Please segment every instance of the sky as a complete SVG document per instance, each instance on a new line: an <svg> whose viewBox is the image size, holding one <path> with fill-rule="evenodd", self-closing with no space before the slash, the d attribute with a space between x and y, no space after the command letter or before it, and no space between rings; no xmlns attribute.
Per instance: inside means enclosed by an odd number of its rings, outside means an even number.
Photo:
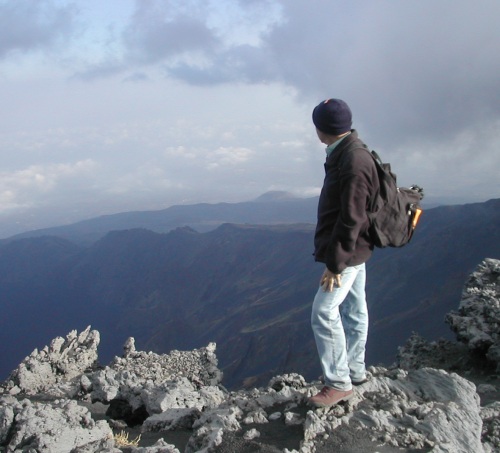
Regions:
<svg viewBox="0 0 500 453"><path fill-rule="evenodd" d="M324 146L318 140L310 118L313 107L331 96L345 100L353 112L353 125L365 143L392 164L400 185L423 185L427 199L463 203L500 197L500 56L499 0L350 0L0 0L0 238L24 230L63 224L100 215L135 210L162 209L175 204L251 201L267 191L284 190L301 197L318 196L324 174Z"/></svg>

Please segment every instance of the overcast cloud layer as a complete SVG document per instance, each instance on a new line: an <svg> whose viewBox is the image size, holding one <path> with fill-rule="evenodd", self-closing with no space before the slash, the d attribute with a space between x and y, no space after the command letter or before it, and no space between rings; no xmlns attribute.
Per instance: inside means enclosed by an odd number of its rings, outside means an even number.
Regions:
<svg viewBox="0 0 500 453"><path fill-rule="evenodd" d="M417 182L424 186L429 198L445 198L463 202L499 197L500 139L500 27L500 1L471 2L464 0L379 1L285 0L131 0L98 1L0 0L0 75L2 99L0 106L0 217L5 227L0 236L20 229L69 222L99 214L139 209L158 209L180 203L238 201L254 198L269 190L286 190L301 196L317 195L322 181L323 146L317 140L310 119L312 107L329 96L345 99L354 111L354 126L368 145L392 163L403 186Z"/></svg>

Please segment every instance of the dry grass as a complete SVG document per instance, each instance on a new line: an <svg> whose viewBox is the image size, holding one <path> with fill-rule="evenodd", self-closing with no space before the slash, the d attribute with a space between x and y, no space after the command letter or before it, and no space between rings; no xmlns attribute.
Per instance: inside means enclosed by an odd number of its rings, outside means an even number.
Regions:
<svg viewBox="0 0 500 453"><path fill-rule="evenodd" d="M129 435L126 431L122 431L119 433L114 435L114 440L117 447L126 447L133 446L135 447L139 445L139 440L140 442L141 435L140 434L137 438L130 440L129 439Z"/></svg>

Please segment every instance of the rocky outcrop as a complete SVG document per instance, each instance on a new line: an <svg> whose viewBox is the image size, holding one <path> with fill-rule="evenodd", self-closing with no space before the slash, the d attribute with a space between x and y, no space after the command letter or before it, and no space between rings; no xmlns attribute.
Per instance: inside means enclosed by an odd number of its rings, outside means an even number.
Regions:
<svg viewBox="0 0 500 453"><path fill-rule="evenodd" d="M485 452L500 452L500 364L498 351L500 346L500 260L485 259L470 276L464 287L458 310L448 314L445 319L457 336L457 341L442 340L429 342L415 333L399 351L396 366L406 370L415 370L424 367L431 367L456 371L476 383L476 389L481 401L480 415L482 420L481 436Z"/></svg>
<svg viewBox="0 0 500 453"><path fill-rule="evenodd" d="M98 355L97 348L100 341L99 331L91 331L90 326L79 334L75 330L69 333L65 339L58 337L51 342L50 346L45 346L40 352L36 349L12 372L7 382L7 386L11 394L21 393L30 394L35 394L48 391L61 384L66 385L74 378L78 378L88 369L97 363Z"/></svg>
<svg viewBox="0 0 500 453"><path fill-rule="evenodd" d="M28 451L60 453L65 453L74 451L83 452L106 452L113 451L114 445L112 429L105 421L94 421L89 411L72 400L64 400L48 402L41 402L31 401L27 398L19 400L11 396L2 396L0 400L0 445L5 446L7 452Z"/></svg>
<svg viewBox="0 0 500 453"><path fill-rule="evenodd" d="M96 367L96 350L99 334L89 328L80 334L72 331L65 340L57 339L41 351L34 351L13 373L0 392L0 451L174 453L256 451L294 453L402 451L489 453L500 450L500 404L498 400L498 379L489 379L491 368L485 366L480 381L474 371L479 359L489 363L490 356L472 360L468 344L443 341L429 343L415 333L401 350L398 364L392 368L369 367L369 381L355 388L355 396L347 403L325 409L314 409L307 405L307 398L317 392L320 382L307 382L298 374L276 376L265 387L249 390L228 391L221 385L222 375L217 366L216 347L213 343L194 351L175 351L162 355L136 350L133 338L126 341L123 357L117 357L106 367ZM140 434L140 441L122 444L117 434L122 431L134 438ZM488 275L491 263L477 271ZM488 326L488 334L492 339L495 332Z"/></svg>
<svg viewBox="0 0 500 453"><path fill-rule="evenodd" d="M490 360L496 363L500 373L500 261L486 258L470 276L464 288L462 298L458 310L448 314L446 320L457 335L457 339L466 343L471 350L484 354Z"/></svg>
<svg viewBox="0 0 500 453"><path fill-rule="evenodd" d="M158 415L152 420L148 420L146 424L152 430L159 430L163 427L170 428L179 424L185 426L186 422L179 419L191 419L203 409L215 407L224 400L224 393L219 387L223 375L217 367L217 361L215 353L216 345L212 343L205 348L187 352L173 351L169 354L161 355L150 352L139 352L129 346L134 343L132 338L126 342L124 358L116 357L110 365L101 370L82 376L80 392L89 394L91 400L110 404L110 411L114 416L133 424L144 420L151 415Z"/></svg>
<svg viewBox="0 0 500 453"><path fill-rule="evenodd" d="M0 400L0 442L9 452L27 447L48 452L95 451L122 451L113 441L112 430L128 429L128 425L139 425L143 434L164 432L164 441L146 446L128 447L130 451L170 452L234 451L243 446L259 445L277 448L281 451L313 452L338 448L338 441L350 433L355 446L361 442L365 451L374 451L378 444L437 452L484 452L482 441L482 416L492 420L488 436L495 437L495 409L481 409L474 384L456 374L430 368L409 371L370 367L371 379L355 390L355 398L347 404L328 409L314 410L306 404L307 398L316 392L319 383L307 383L302 376L292 374L273 378L266 388L228 392L220 384L220 373L216 368L215 345L211 344L206 348L188 352L175 351L164 356L134 351L101 370L86 372L69 385L59 380L48 393L29 394L5 395ZM105 420L93 421L92 405L98 403L107 407ZM189 433L189 440L182 445L169 444L169 439L172 432ZM66 391L68 396L56 399L50 395L61 395ZM69 395L79 395L78 403ZM287 439L288 447L279 444ZM164 366L152 366L153 362Z"/></svg>
<svg viewBox="0 0 500 453"><path fill-rule="evenodd" d="M2 388L3 396L0 400L0 449L5 446L7 452L17 451L64 452L122 452L114 444L112 426L115 430L126 429L128 425L143 424L144 431L166 431L176 429L191 429L203 412L221 405L225 398L225 390L218 388L223 374L218 370L214 344L210 344L205 348L187 352L176 351L163 355L135 350L133 338L126 341L124 357L116 357L110 365L95 371L89 365L94 365L97 357L94 353L100 334L89 327L79 335L73 331L63 340L58 338L40 352L35 351L19 365ZM133 452L174 452L179 451L172 445L160 440L147 448L134 448ZM93 404L97 403L107 405L106 420L94 421L92 417Z"/></svg>

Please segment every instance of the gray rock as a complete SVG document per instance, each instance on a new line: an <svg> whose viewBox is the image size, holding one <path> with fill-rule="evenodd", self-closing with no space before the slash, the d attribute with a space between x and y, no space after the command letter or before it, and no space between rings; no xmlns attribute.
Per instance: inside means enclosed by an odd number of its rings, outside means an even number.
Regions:
<svg viewBox="0 0 500 453"><path fill-rule="evenodd" d="M135 447L131 449L131 453L181 453L174 445L169 444L162 439L159 439L155 444L149 447Z"/></svg>
<svg viewBox="0 0 500 453"><path fill-rule="evenodd" d="M147 432L164 431L180 429L192 429L193 425L201 417L201 411L196 408L171 408L173 409L168 409L163 412L153 415L145 420L142 426L142 431Z"/></svg>
<svg viewBox="0 0 500 453"><path fill-rule="evenodd" d="M460 452L482 452L481 435L482 424L478 397L473 384L455 374L449 374L442 370L424 369L403 373L398 370L379 369L372 369L373 377L369 382L355 390L355 397L351 400L345 413L332 415L329 410L323 411L309 412L306 424L304 446L313 447L315 441L325 435L334 435L337 429L343 430L349 427L366 430L373 433L373 440L383 441L396 447L417 449L432 448L433 452L441 451Z"/></svg>
<svg viewBox="0 0 500 453"><path fill-rule="evenodd" d="M500 260L485 259L471 275L465 285L458 311L449 313L446 318L452 329L456 333L459 340L465 342L471 350L477 351L485 354L489 360L495 361L500 372Z"/></svg>
<svg viewBox="0 0 500 453"><path fill-rule="evenodd" d="M211 386L202 388L199 390L195 387L185 377L178 380L166 382L160 385L147 387L141 390L140 395L140 399L149 414L160 413L172 408L196 408L200 410L217 406L223 402L225 398L224 393L216 387ZM126 399L126 394L122 396Z"/></svg>
<svg viewBox="0 0 500 453"><path fill-rule="evenodd" d="M270 380L268 386L274 390L279 391L286 388L296 389L300 389L305 388L307 384L303 376L295 373L286 374L274 377Z"/></svg>
<svg viewBox="0 0 500 453"><path fill-rule="evenodd" d="M498 441L497 407L491 407L482 415L488 423L482 427L479 403L474 385L457 375L433 369L423 369L407 372L400 369L370 368L371 379L365 385L355 388L356 395L349 403L328 409L307 410L304 403L307 397L315 393L316 389L301 378L277 377L270 382L271 387L218 394L209 405L199 405L202 391L208 391L212 386L198 388L185 378L156 385L146 381L144 389L136 388L134 395L151 410L159 411L148 418L143 424L142 431L193 430L185 452L228 451L223 449L225 436L239 436L245 442L263 442L261 437L246 438L241 425L255 423L275 423L276 429L291 429L303 425L303 440L297 439L297 447L301 453L314 452L319 444L335 438L337 430L350 431L361 429L372 436L373 441L407 449L431 449L435 453L442 451L466 452L482 452L481 435L484 439L484 451L492 451ZM94 422L87 410L65 400L49 404L18 401L14 396L3 396L0 408L0 437L5 442L8 433L16 432L15 436L11 436L11 443L29 442L40 451L71 451L71 447L98 451L116 451L109 439L110 429L106 421ZM159 444L147 450L134 449L130 451L145 452L175 451L170 444ZM51 450L53 441L61 436L65 439L63 448ZM120 372L130 383L138 380L123 368ZM279 421L271 421L274 413L279 414ZM308 411L304 420L300 414ZM82 439L79 446L74 438Z"/></svg>
<svg viewBox="0 0 500 453"><path fill-rule="evenodd" d="M65 339L58 337L51 342L50 346L46 346L39 352L36 348L11 374L6 384L7 389L16 393L34 394L53 390L61 383L69 384L73 378L77 378L96 363L98 357L97 350L100 340L99 332L95 330L90 331L90 326L79 334L75 330L69 333ZM71 385L67 390L72 393Z"/></svg>
<svg viewBox="0 0 500 453"><path fill-rule="evenodd" d="M109 452L114 450L113 434L108 424L104 421L95 422L87 409L80 406L73 400L62 400L51 403L32 402L27 399L13 403L4 397L0 401L0 411L4 416L2 420L1 445L5 446L8 451L33 451L57 453L67 453L72 451L87 452Z"/></svg>
<svg viewBox="0 0 500 453"><path fill-rule="evenodd" d="M5 396L0 398L0 445L4 445L7 440L14 422L15 413L21 411L22 407L16 398L9 396Z"/></svg>
<svg viewBox="0 0 500 453"><path fill-rule="evenodd" d="M254 428L244 433L243 438L247 440L251 440L260 437L260 432Z"/></svg>
<svg viewBox="0 0 500 453"><path fill-rule="evenodd" d="M205 411L192 427L196 430L186 446L185 453L205 452L216 451L217 447L222 444L224 433L231 432L241 431L241 426L238 420L241 420L243 413L239 408L232 406Z"/></svg>
<svg viewBox="0 0 500 453"><path fill-rule="evenodd" d="M294 425L302 425L304 421L300 415L300 414L289 411L284 414L285 424L293 426Z"/></svg>
<svg viewBox="0 0 500 453"><path fill-rule="evenodd" d="M150 380L157 383L179 378L184 377L195 384L202 386L219 384L222 379L222 372L217 368L218 362L215 353L216 347L216 343L211 343L206 347L191 351L172 351L168 354L157 354L150 352L136 351L134 347L130 348L130 345L134 343L133 338L129 338L125 345L125 349L129 348L126 356L121 358L116 357L108 367L117 372L126 371L134 374L144 381Z"/></svg>
<svg viewBox="0 0 500 453"><path fill-rule="evenodd" d="M280 412L273 412L273 413L269 415L269 420L273 421L281 419L282 415L282 413Z"/></svg>
<svg viewBox="0 0 500 453"><path fill-rule="evenodd" d="M496 365L498 374L500 364L499 350L500 320L499 300L500 260L485 259L470 277L464 287L462 298L458 311L452 312L445 318L457 335L458 342L444 341L428 342L417 334L413 334L406 344L399 349L397 365L405 369L416 369L429 366L451 370L460 370L464 376L477 382L477 392L487 406L481 409L479 413L483 423L482 438L484 451L500 451L499 431L500 429L498 401L488 404L492 401L498 400L499 393L498 389L499 377L491 373L491 361ZM485 357L481 362L480 356Z"/></svg>
<svg viewBox="0 0 500 453"><path fill-rule="evenodd" d="M124 349L124 353L123 358L127 358L137 352L135 346L135 340L133 337L129 337L126 341L123 348Z"/></svg>
<svg viewBox="0 0 500 453"><path fill-rule="evenodd" d="M500 402L496 402L492 403L481 409L481 417L483 421L482 434L482 439L485 452L489 453L498 452L500 451Z"/></svg>
<svg viewBox="0 0 500 453"><path fill-rule="evenodd" d="M132 339L128 339L125 347L127 354L124 358L115 358L110 365L87 376L90 384L81 378L81 390L88 389L92 400L106 403L120 401L121 413L114 412L112 417L128 417L143 410L150 416L143 429L160 430L162 422L165 429L186 424L185 414L172 409L195 409L199 411L220 405L225 399L225 392L214 384L220 383L222 375L217 368L217 360L215 354L215 343L205 348L187 352L174 351L169 354L161 355L136 351ZM165 412L170 413L166 420L150 417ZM175 414L179 414L179 420L171 420Z"/></svg>
<svg viewBox="0 0 500 453"><path fill-rule="evenodd" d="M267 415L264 409L260 409L258 410L249 412L243 420L244 425L245 424L264 424L269 422Z"/></svg>
<svg viewBox="0 0 500 453"><path fill-rule="evenodd" d="M84 387L91 388L91 396L93 400L108 402L117 398L129 401L133 407L141 404L141 399L148 399L147 391L141 395L141 389L147 388L149 392L162 391L161 386L170 381L183 382L188 388L185 392L189 393L196 387L217 386L222 378L222 373L218 370L215 352L216 344L212 343L205 348L186 352L176 351L161 355L150 352L137 351L131 346L133 339L129 338L124 348L128 351L125 357L116 357L110 365L89 375L91 384ZM209 400L213 395L205 394ZM183 385L177 385L178 389Z"/></svg>

